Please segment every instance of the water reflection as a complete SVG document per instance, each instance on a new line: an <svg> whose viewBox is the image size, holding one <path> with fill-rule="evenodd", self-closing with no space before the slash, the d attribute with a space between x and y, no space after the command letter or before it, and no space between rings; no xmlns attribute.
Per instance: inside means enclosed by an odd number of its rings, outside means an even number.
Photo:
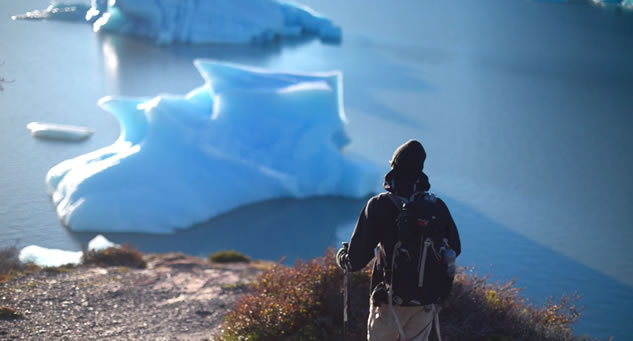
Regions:
<svg viewBox="0 0 633 341"><path fill-rule="evenodd" d="M234 249L255 258L275 260L285 257L289 263L299 258L305 259L323 254L325 249L336 244L338 239L336 235L337 230L353 227L366 199L357 200L332 197L321 197L300 200L292 199L282 199L263 202L243 207L217 217L209 221L169 235L158 235L135 233L102 233L109 239L117 243L129 242L145 252L163 252L178 251L204 257L211 253L221 250ZM85 245L95 236L96 232L70 232L79 243Z"/></svg>
<svg viewBox="0 0 633 341"><path fill-rule="evenodd" d="M264 44L235 44L199 45L177 44L166 46L158 45L151 41L141 38L105 33L99 33L99 48L109 89L112 95L145 96L168 92L182 93L200 85L203 81L193 66L193 60L197 58L204 58L243 64L261 66L266 64L272 57L281 53L282 49L293 49L316 40L314 36L307 36Z"/></svg>
<svg viewBox="0 0 633 341"><path fill-rule="evenodd" d="M183 94L203 83L192 63L195 58L203 58L274 69L295 71L314 72L341 70L344 75L344 94L346 107L354 108L373 116L414 127L419 127L419 120L408 116L384 104L380 96L382 91L428 91L430 87L411 66L400 63L390 54L385 52L382 43L362 37L352 36L340 45L326 44L310 36L293 39L285 39L276 43L241 45L180 45L160 46L150 41L132 37L101 33L99 39L100 56L104 70L109 95L142 96L154 96L160 93L172 93ZM428 56L440 64L444 58L449 58L443 52L430 50Z"/></svg>

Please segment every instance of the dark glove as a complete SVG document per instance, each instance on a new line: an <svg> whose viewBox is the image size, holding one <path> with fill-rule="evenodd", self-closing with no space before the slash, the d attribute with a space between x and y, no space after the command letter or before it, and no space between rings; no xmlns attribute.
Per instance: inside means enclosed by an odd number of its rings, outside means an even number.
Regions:
<svg viewBox="0 0 633 341"><path fill-rule="evenodd" d="M345 271L351 271L351 265L349 264L348 255L348 243L343 243L343 248L339 249L336 255L336 263L338 267Z"/></svg>

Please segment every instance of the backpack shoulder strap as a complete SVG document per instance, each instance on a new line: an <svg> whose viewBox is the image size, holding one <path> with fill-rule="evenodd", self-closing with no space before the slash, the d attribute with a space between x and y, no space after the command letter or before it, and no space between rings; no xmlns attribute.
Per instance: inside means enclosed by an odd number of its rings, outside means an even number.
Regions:
<svg viewBox="0 0 633 341"><path fill-rule="evenodd" d="M402 206L409 203L408 199L398 196L390 192L385 192L384 194L391 200L398 209L402 209Z"/></svg>

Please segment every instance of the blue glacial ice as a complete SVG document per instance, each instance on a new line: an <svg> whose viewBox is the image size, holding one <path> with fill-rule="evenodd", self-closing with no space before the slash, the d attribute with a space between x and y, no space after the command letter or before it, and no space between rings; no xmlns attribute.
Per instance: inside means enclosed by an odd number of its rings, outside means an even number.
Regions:
<svg viewBox="0 0 633 341"><path fill-rule="evenodd" d="M68 264L79 264L82 256L82 251L70 251L46 248L35 245L30 245L21 249L19 256L19 260L23 263L33 263L39 266L43 266L47 267L54 266L60 266ZM118 247L119 245L115 244L108 240L102 235L98 235L88 243L88 250L98 251L112 247Z"/></svg>
<svg viewBox="0 0 633 341"><path fill-rule="evenodd" d="M282 37L296 37L307 33L320 36L325 41L339 41L341 37L341 29L330 20L306 6L290 2L271 0L118 0L110 4L103 0L93 0L93 4L85 18L94 23L94 30L120 33L149 38L163 44L176 42L185 43L235 43L266 42Z"/></svg>
<svg viewBox="0 0 633 341"><path fill-rule="evenodd" d="M102 98L98 105L118 118L121 128L120 138L111 145L60 163L48 171L46 181L59 218L65 225L76 231L127 231L157 233L169 233L178 228L185 228L247 204L277 198L302 198L314 196L339 196L360 198L376 192L381 184L381 170L377 165L344 152L344 147L350 142L345 130L346 119L342 101L342 76L339 71L319 73L286 73L197 59L195 64L206 83L184 96L162 95L152 98Z"/></svg>

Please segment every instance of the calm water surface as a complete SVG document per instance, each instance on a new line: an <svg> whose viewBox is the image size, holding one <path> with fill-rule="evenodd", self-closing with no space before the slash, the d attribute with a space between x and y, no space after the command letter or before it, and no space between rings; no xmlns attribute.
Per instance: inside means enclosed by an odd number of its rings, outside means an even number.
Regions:
<svg viewBox="0 0 633 341"><path fill-rule="evenodd" d="M420 138L429 154L426 166L434 190L448 202L462 234L464 250L459 262L475 267L499 280L517 279L525 294L538 304L550 296L580 291L586 312L575 330L603 338L614 335L618 341L633 338L631 305L633 301L633 180L633 13L583 4L561 4L516 0L440 1L436 0L381 2L362 0L313 0L304 2L328 15L345 30L341 46L323 44L315 40L287 41L280 45L252 46L161 47L130 38L94 34L88 25L53 22L10 21L10 15L48 6L45 0L1 0L0 5L0 75L10 80L0 98L0 246L37 244L41 246L77 250L95 234L75 233L60 226L46 192L44 177L48 169L59 162L112 143L120 133L117 121L95 105L105 95L152 96L161 93L182 94L203 83L192 64L194 58L209 58L271 68L306 71L343 70L346 109L352 143L347 150L386 166L394 148L408 138ZM132 242L144 251L178 250L199 255L230 247L264 259L313 257L348 238L365 199L320 198L304 200L280 200L251 205L173 235L106 234L108 238L118 242ZM35 140L24 127L29 121L47 121L96 127L97 133L87 141L74 144Z"/></svg>

